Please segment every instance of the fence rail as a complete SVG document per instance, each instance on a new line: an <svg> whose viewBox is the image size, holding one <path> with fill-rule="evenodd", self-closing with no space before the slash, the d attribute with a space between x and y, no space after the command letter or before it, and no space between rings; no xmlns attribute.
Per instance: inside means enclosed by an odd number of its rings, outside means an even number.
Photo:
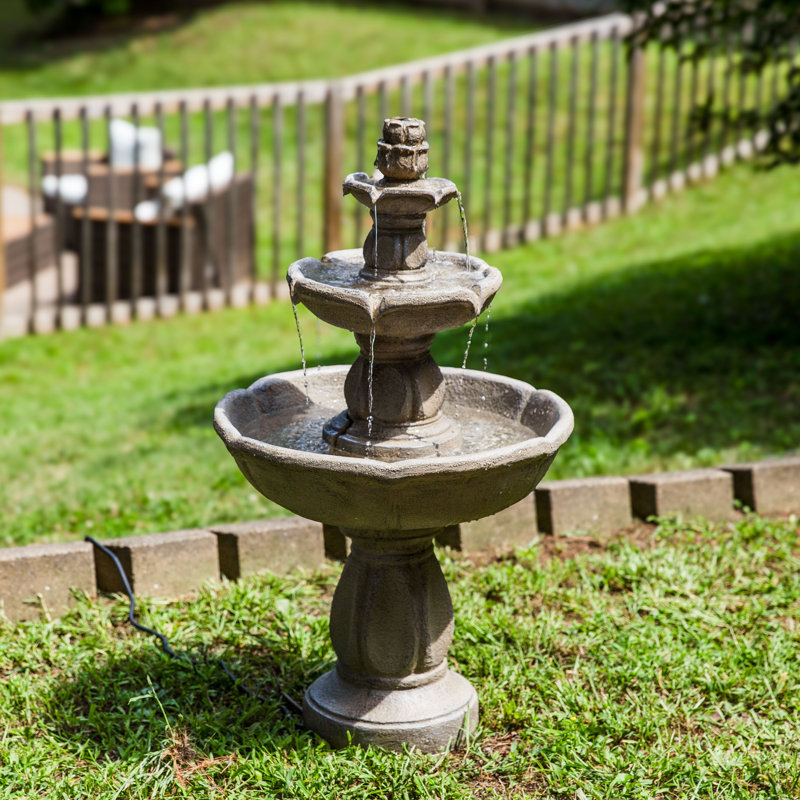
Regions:
<svg viewBox="0 0 800 800"><path fill-rule="evenodd" d="M369 170L383 118L397 113L425 118L431 150L431 172L452 178L460 186L469 223L471 248L487 252L634 210L646 201L716 172L721 164L749 154L759 140L745 137L742 112L773 97L789 65L778 62L757 78L738 70L733 40L724 58L689 60L664 47L629 48L625 39L634 26L630 16L614 14L487 45L335 80L0 103L0 285L3 333L23 333L264 301L279 294L286 265L297 257L361 244L371 222L359 204L343 205L340 183L348 172ZM157 164L141 163L138 148L133 164L122 168L109 156L115 119L155 128L164 147ZM230 152L234 163L229 180L192 198L190 164L208 163L220 151ZM446 206L429 219L429 238L439 248L462 247L461 223ZM84 176L87 190L77 201L60 190L51 196L43 194L44 178L61 187L65 175ZM692 124L692 109L719 99L728 113L702 129ZM168 180L184 200L175 208L163 202ZM140 202L156 200L154 216L143 218Z"/></svg>

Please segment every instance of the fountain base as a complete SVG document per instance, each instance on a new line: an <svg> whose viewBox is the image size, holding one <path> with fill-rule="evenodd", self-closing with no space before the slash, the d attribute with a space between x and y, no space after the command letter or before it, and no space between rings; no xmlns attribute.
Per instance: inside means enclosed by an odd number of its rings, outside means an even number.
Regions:
<svg viewBox="0 0 800 800"><path fill-rule="evenodd" d="M323 736L334 747L345 747L350 743L398 751L405 745L426 752L439 752L457 746L462 738L475 730L478 719L478 697L472 685L460 675L448 670L438 679L425 685L399 689L380 689L345 681L335 669L324 674L311 685L305 695L303 707L304 721L307 727Z"/></svg>

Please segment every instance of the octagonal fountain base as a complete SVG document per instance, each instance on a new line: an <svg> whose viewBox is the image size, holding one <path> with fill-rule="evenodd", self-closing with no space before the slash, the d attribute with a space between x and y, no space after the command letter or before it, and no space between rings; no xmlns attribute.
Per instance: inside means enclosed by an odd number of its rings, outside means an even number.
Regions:
<svg viewBox="0 0 800 800"><path fill-rule="evenodd" d="M458 745L462 738L476 729L478 718L478 697L472 685L460 675L448 670L438 679L425 685L403 689L382 689L354 684L344 680L334 668L316 680L306 692L303 706L304 720L307 726L321 735L334 747L344 747L351 743L367 746L372 745L390 750L400 750L405 745L414 747L423 752L439 752Z"/></svg>

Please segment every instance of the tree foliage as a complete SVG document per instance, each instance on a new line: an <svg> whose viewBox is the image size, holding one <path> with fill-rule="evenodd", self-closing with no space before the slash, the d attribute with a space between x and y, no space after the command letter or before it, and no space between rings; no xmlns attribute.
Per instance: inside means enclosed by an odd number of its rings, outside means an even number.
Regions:
<svg viewBox="0 0 800 800"><path fill-rule="evenodd" d="M627 11L635 13L638 22L632 38L643 43L656 40L676 49L680 43L691 45L686 59L700 59L713 52L729 54L732 50L731 69L760 74L770 63L782 63L786 65L785 81L773 103L765 109L749 108L740 111L744 123L754 130L766 130L768 138L762 155L770 166L782 163L800 164L800 67L796 63L797 44L800 39L800 3L796 0L668 0L658 3L647 0L625 0ZM714 115L727 115L729 111L716 105L714 97L706 107L695 109L695 118L701 123Z"/></svg>

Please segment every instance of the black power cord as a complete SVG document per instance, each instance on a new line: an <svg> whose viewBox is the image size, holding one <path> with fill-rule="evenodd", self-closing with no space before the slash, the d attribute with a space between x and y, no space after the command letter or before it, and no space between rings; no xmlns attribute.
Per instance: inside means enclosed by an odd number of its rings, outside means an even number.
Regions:
<svg viewBox="0 0 800 800"><path fill-rule="evenodd" d="M208 661L201 662L188 656L176 653L170 645L166 636L159 632L140 623L135 617L135 596L123 566L115 553L90 536L86 536L84 540L89 542L111 559L117 570L129 601L128 621L135 629L148 634L156 638L160 641L162 649L169 657L187 664L196 670L199 663L208 663ZM271 667L273 681L271 688L280 697L282 702L280 706L285 715L298 717L302 726L302 706L281 688ZM226 662L222 658L211 662L217 664L231 681L235 687L250 697L266 702L267 698L251 689L233 674Z"/></svg>

